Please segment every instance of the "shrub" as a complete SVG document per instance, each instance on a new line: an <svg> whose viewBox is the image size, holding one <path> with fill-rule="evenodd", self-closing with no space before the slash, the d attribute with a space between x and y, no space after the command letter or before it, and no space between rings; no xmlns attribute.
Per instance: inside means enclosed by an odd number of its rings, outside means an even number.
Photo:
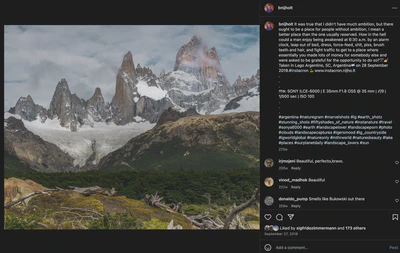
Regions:
<svg viewBox="0 0 400 253"><path fill-rule="evenodd" d="M130 229L138 229L137 217L135 216L130 212L125 212L123 213L114 213L116 214L105 213L102 217L98 219L94 219L89 222L89 224L88 228L94 230L103 230L103 229L107 230Z"/></svg>
<svg viewBox="0 0 400 253"><path fill-rule="evenodd" d="M31 215L21 217L15 214L11 213L5 213L4 216L4 229L7 230L29 230L38 228L42 227L38 224L37 218Z"/></svg>
<svg viewBox="0 0 400 253"><path fill-rule="evenodd" d="M143 222L143 227L144 229L155 230L162 230L167 229L167 227L169 223L167 222L163 222L156 218L152 218L150 219L152 220Z"/></svg>

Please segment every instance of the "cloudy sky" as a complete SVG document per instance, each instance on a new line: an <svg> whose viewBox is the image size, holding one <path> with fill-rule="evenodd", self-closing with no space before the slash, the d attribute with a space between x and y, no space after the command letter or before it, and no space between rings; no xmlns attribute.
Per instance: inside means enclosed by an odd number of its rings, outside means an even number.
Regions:
<svg viewBox="0 0 400 253"><path fill-rule="evenodd" d="M238 76L249 77L256 72L259 67L259 26L253 26L125 26L108 26L4 26L4 70L5 111L15 104L19 97L30 94L36 103L48 108L57 83L63 78L67 80L71 93L76 93L79 97L87 99L92 96L96 87L100 87L106 102L111 102L115 89L116 74L124 56L128 51L132 52L135 67L138 63L151 68L157 76L164 68L166 73L173 70L176 55L180 47L184 44L195 34L200 35L209 47L216 47L223 71L232 85Z"/></svg>

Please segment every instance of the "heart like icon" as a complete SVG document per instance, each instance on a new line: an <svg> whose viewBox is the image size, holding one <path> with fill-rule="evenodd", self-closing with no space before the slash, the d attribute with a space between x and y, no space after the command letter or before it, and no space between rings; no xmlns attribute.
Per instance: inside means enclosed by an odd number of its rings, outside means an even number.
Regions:
<svg viewBox="0 0 400 253"><path fill-rule="evenodd" d="M270 214L265 214L264 217L266 220L270 220L272 217L272 215Z"/></svg>

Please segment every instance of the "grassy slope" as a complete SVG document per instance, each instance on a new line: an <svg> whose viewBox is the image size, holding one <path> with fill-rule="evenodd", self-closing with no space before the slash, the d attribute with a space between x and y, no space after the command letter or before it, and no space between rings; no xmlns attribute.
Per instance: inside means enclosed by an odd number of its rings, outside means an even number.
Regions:
<svg viewBox="0 0 400 253"><path fill-rule="evenodd" d="M196 116L184 118L155 128L133 139L124 147L111 153L108 160L102 164L100 170L140 170L163 169L223 169L246 168L258 168L259 148L257 144L259 140L259 131L255 123L257 114L255 113L240 113L242 114Z"/></svg>
<svg viewBox="0 0 400 253"><path fill-rule="evenodd" d="M118 163L118 160L110 160L101 170L107 171L126 170L139 169L137 170L160 169L225 169L258 167L258 160L253 156L249 156L228 151L224 151L201 147L200 146L188 148L181 145L176 141L171 141L161 144L153 145L142 153L139 157L127 159L124 161L132 167ZM252 150L252 153L257 153L258 150ZM189 154L185 156L186 151L189 151Z"/></svg>
<svg viewBox="0 0 400 253"><path fill-rule="evenodd" d="M73 191L62 191L58 192L53 192L48 195L38 195L31 199L28 206L23 213L19 213L18 209L9 209L16 214L29 216L34 218L37 222L41 222L46 225L49 229L75 229L74 225L82 225L90 228L89 219L81 219L83 214L87 216L94 215L90 212L82 212L77 209L82 209L91 210L104 214L131 213L137 220L137 225L134 229L147 229L142 226L152 218L156 218L166 225L162 229L166 229L167 224L173 219L175 224L183 225L183 229L192 229L190 221L181 214L177 213L171 213L159 208L150 207L141 201L117 196L92 195L87 197ZM79 224L73 221L80 220ZM67 211L74 207L73 211Z"/></svg>
<svg viewBox="0 0 400 253"><path fill-rule="evenodd" d="M17 229L77 229L152 229L145 224L155 219L164 225L156 227L156 229L166 229L167 224L174 219L174 225L180 224L185 229L193 229L189 220L181 214L168 212L162 209L148 206L140 201L118 196L90 195L86 197L73 191L62 191L60 192L52 192L48 195L38 195L31 199L28 206L24 209L15 208L7 209L5 211L6 220L5 229L15 229L15 223L20 224L25 222L24 226ZM214 204L208 204L204 205L189 205L182 207L186 215L195 215L207 212L214 217L218 217L223 220L229 212L231 206L218 206ZM258 209L255 205L241 212L245 221L249 223L253 229L259 229L259 220ZM98 220L100 227L93 227L92 219L90 217L95 214L92 211L105 215L109 214L114 220L114 226L108 228L104 227L105 220L101 218ZM135 224L131 226L127 224L129 216L124 216L120 214L130 214L135 220ZM33 220L36 224L40 223L43 225L35 226L28 226ZM83 208L87 212L81 211ZM84 216L89 218L81 218Z"/></svg>

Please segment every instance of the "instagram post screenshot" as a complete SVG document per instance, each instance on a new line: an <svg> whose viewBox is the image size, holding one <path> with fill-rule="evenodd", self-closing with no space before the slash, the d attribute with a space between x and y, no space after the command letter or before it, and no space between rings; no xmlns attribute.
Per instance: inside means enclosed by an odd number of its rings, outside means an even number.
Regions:
<svg viewBox="0 0 400 253"><path fill-rule="evenodd" d="M18 252L33 249L80 251L189 252L230 252L234 253L293 252L315 253L328 252L400 252L400 143L398 139L400 119L399 79L400 67L400 1L390 0L368 4L364 1L264 0L233 2L203 0L194 2L178 1L127 2L89 5L72 3L50 6L43 3L26 3L27 15L21 13L21 3L11 3L3 25L4 59L3 83L4 113L3 145L4 149L3 166L4 179L3 240Z"/></svg>

